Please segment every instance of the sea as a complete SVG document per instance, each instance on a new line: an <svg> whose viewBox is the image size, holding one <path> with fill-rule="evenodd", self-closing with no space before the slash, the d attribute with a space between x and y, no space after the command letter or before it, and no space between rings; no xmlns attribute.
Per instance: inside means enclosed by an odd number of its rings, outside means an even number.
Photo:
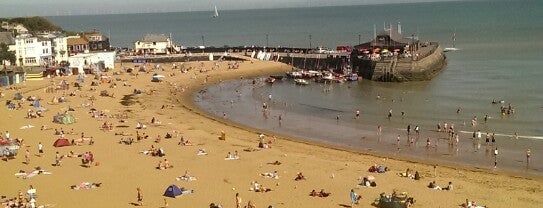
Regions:
<svg viewBox="0 0 543 208"><path fill-rule="evenodd" d="M430 81L399 83L383 83L364 80L353 82L329 84L310 83L306 86L297 86L290 80L279 81L272 85L259 81L254 86L251 79L230 80L206 88L205 92L194 95L195 102L203 109L219 117L225 116L234 122L261 130L270 134L290 135L305 141L358 151L411 160L431 161L469 166L474 168L493 169L496 161L496 169L511 172L543 175L543 7L543 1L462 1L276 9L238 10L219 11L219 17L213 18L213 11L191 12L46 17L68 31L86 31L97 29L108 35L113 46L133 48L134 42L142 39L145 34L169 34L177 44L185 46L258 46L325 47L334 48L339 45L354 45L372 40L375 28L379 33L384 28L401 26L403 35L417 37L422 41L437 41L444 47L454 46L460 50L447 53L447 64L442 72ZM437 132L437 123L453 125L460 136L460 144L449 146L446 134ZM413 144L409 142L406 129L409 124L413 130L417 125L421 130L420 136L412 135L415 140ZM496 135L496 143L487 145L484 140L487 132ZM501 115L500 107L512 105L514 114ZM472 138L473 131L482 131L481 147ZM526 149L531 151L530 163L526 162ZM382 135L377 137L377 125L382 127ZM360 119L354 117L356 109L360 111ZM268 106L267 112L262 111L263 102ZM497 147L499 151L497 158L492 155ZM477 126L472 126L473 119L477 119ZM386 118L389 111L394 115L390 118ZM430 146L425 145L430 137ZM491 104L494 99L499 104Z"/></svg>

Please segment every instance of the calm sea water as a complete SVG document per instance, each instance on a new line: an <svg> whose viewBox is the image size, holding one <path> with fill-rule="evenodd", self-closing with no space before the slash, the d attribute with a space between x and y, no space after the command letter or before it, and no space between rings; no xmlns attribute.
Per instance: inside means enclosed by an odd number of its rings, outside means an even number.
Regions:
<svg viewBox="0 0 543 208"><path fill-rule="evenodd" d="M424 157L440 156L440 160L483 166L493 165L493 160L483 151L475 152L471 145L471 133L461 133L462 141L467 144L454 151L443 145L430 154L422 148L411 151L402 150L398 153L395 140L397 132L403 132L407 124L418 125L423 129L423 137L434 136L433 130L438 122L454 123L458 130L469 132L479 129L484 132L496 132L500 151L500 166L509 170L522 168L526 148L532 148L533 161L528 171L543 173L543 85L541 81L543 77L543 1L477 1L337 7L232 11L220 11L220 18L211 18L212 12L54 17L48 18L68 30L80 31L95 28L106 33L110 31L112 44L116 46L133 47L133 43L148 33L171 33L175 41L185 46L266 45L266 33L269 38L269 47L278 45L306 47L310 45L309 34L313 46L357 45L359 34L364 42L372 38L374 24L380 31L385 25L401 23L404 35L416 35L421 39L441 42L445 47L452 45L451 36L456 31L456 47L462 50L447 54L448 64L443 72L431 81L408 83L381 83L365 81L331 85L312 84L301 88L286 80L270 86L264 85L256 88L242 81L226 82L218 86L210 87L206 95L198 95L196 99L202 107L220 116L225 111L232 120L259 128L312 139L322 142L351 147L358 145L357 149ZM499 105L491 105L492 99L501 100L515 107L515 115L501 117L499 111ZM379 143L374 138L376 125L382 125L388 137ZM264 118L260 110L263 101L271 104L269 118ZM475 130L470 125L470 121L476 115L480 124ZM362 119L353 119L355 109L361 110ZM391 108L394 114L393 120L388 121L385 116ZM283 117L282 126L278 125L277 117L280 113ZM360 136L368 136L367 141L360 145ZM491 117L487 123L483 124L485 114ZM516 131L519 136L518 140L510 138ZM402 110L407 114L402 120L399 115ZM272 101L268 101L268 94L273 94ZM341 118L339 122L334 118L339 114ZM461 107L461 114L455 113ZM235 90L242 92L241 97Z"/></svg>

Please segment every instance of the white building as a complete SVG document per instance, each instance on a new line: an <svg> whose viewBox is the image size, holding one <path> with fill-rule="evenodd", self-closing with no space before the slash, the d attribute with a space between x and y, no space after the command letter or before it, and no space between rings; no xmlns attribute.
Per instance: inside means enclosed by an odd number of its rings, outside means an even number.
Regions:
<svg viewBox="0 0 543 208"><path fill-rule="evenodd" d="M100 52L84 53L80 53L76 55L71 56L67 59L72 69L76 68L79 73L81 74L85 72L85 69L89 69L93 71L91 72L101 71L105 69L114 69L114 63L116 55L115 50L110 52Z"/></svg>
<svg viewBox="0 0 543 208"><path fill-rule="evenodd" d="M51 39L52 41L52 56L54 61L58 63L59 63L66 60L67 63L69 54L68 55L67 37L63 36L58 36L56 37Z"/></svg>
<svg viewBox="0 0 543 208"><path fill-rule="evenodd" d="M16 59L16 64L19 66L43 66L50 63L52 54L51 42L48 38L29 36L31 35L20 35L15 38L15 45L9 49L15 51Z"/></svg>
<svg viewBox="0 0 543 208"><path fill-rule="evenodd" d="M63 61L67 62L69 54L68 53L67 37L60 33L46 33L42 34L38 34L39 37L48 38L51 42L51 57L52 63L56 63L57 64L62 62Z"/></svg>
<svg viewBox="0 0 543 208"><path fill-rule="evenodd" d="M169 54L174 48L174 46L171 40L171 38L163 34L158 35L154 34L149 34L144 36L143 40L135 42L135 47L136 53L143 54Z"/></svg>
<svg viewBox="0 0 543 208"><path fill-rule="evenodd" d="M27 33L28 33L28 29L21 24L16 23L10 24L6 21L3 21L1 24L1 28L2 28L9 31L15 31L20 34Z"/></svg>

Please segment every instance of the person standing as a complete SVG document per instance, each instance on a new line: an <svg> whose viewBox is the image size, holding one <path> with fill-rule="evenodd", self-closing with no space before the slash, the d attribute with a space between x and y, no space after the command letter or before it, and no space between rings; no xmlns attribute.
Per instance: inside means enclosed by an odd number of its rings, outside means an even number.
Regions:
<svg viewBox="0 0 543 208"><path fill-rule="evenodd" d="M236 198L235 196L236 200L236 208L241 208L242 199L241 198L239 195L239 193L236 193Z"/></svg>
<svg viewBox="0 0 543 208"><path fill-rule="evenodd" d="M143 206L143 195L141 190L138 186L137 189L137 202L139 206Z"/></svg>
<svg viewBox="0 0 543 208"><path fill-rule="evenodd" d="M61 166L61 161L62 157L60 155L58 151L57 150L55 157L55 166Z"/></svg>
<svg viewBox="0 0 543 208"><path fill-rule="evenodd" d="M526 158L527 166L529 164L531 155L531 151L532 150L528 149L526 151Z"/></svg>
<svg viewBox="0 0 543 208"><path fill-rule="evenodd" d="M498 148L496 147L494 151L494 168L498 167L497 166L497 162Z"/></svg>
<svg viewBox="0 0 543 208"><path fill-rule="evenodd" d="M38 147L38 152L39 154L43 154L44 153L43 148L43 146L41 142L39 142Z"/></svg>
<svg viewBox="0 0 543 208"><path fill-rule="evenodd" d="M356 110L355 118L358 119L359 119L360 115L360 111L358 110Z"/></svg>
<svg viewBox="0 0 543 208"><path fill-rule="evenodd" d="M25 154L24 158L25 156L25 163L28 165L30 161L30 153L28 149L26 149Z"/></svg>
<svg viewBox="0 0 543 208"><path fill-rule="evenodd" d="M350 195L351 203L351 207L355 206L354 205L359 203L359 199L361 198L359 195L354 192L354 189L351 189Z"/></svg>

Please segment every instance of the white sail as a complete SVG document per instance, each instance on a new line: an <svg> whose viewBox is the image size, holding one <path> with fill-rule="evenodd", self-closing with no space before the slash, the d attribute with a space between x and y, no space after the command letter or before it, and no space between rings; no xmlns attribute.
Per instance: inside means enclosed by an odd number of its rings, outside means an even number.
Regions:
<svg viewBox="0 0 543 208"><path fill-rule="evenodd" d="M219 16L219 15L216 5L214 8L214 13L213 17L215 18Z"/></svg>

